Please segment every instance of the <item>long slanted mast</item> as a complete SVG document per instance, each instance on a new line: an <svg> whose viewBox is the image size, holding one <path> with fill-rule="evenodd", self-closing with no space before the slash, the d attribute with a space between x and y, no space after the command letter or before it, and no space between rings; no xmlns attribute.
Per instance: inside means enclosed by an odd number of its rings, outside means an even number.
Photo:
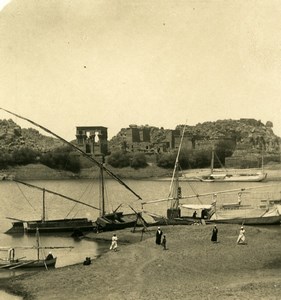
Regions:
<svg viewBox="0 0 281 300"><path fill-rule="evenodd" d="M63 138L46 128L39 124L31 120L12 112L7 110L3 108L0 108L2 110L17 117L30 123L38 127L52 135L61 140L79 152L85 157L94 163L100 168L101 168L114 179L117 181L126 188L132 193L140 200L142 200L142 198L136 193L124 182L108 169L101 163L86 153L78 147L74 145L67 141Z"/></svg>

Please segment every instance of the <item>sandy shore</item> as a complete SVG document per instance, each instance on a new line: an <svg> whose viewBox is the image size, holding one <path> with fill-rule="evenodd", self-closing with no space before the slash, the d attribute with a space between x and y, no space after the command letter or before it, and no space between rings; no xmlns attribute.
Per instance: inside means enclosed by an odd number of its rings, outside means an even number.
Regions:
<svg viewBox="0 0 281 300"><path fill-rule="evenodd" d="M155 244L155 228L151 227L142 237L140 230L134 233L127 230L116 232L119 239L119 247L117 252L107 252L87 266L82 264L31 274L25 275L2 282L2 288L24 296L24 299L56 300L77 299L208 299L280 299L281 295L281 254L280 250L281 240L281 227L275 230L267 228L246 227L246 233L247 245L236 245L236 241L240 227L236 225L218 225L219 232L218 237L219 243L214 244L210 241L212 225L200 226L167 226L162 228L167 237L167 244L168 250L163 250L163 247ZM98 238L107 240L110 246L111 232L97 234L90 233L86 238L94 240Z"/></svg>

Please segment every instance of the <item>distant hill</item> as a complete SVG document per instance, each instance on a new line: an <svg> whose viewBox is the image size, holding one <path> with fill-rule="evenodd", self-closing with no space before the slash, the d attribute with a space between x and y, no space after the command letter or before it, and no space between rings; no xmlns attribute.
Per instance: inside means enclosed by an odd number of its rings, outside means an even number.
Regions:
<svg viewBox="0 0 281 300"><path fill-rule="evenodd" d="M260 154L263 151L268 158L267 161L279 159L281 139L273 131L273 124L270 120L264 124L261 121L253 119L242 119L236 120L229 119L225 120L220 120L212 122L208 122L199 123L194 126L187 126L186 131L194 138L199 141L197 147L211 147L213 140L230 140L234 142L236 146L232 158L240 159L246 155ZM53 149L65 145L58 139L40 134L39 131L32 128L22 128L11 119L7 120L0 120L0 150L10 152L21 147L27 147L43 152L47 152ZM170 131L174 129L165 129L147 125L150 129L150 144L156 144L165 140ZM126 129L121 129L120 132L109 141L109 148L113 149L120 146L123 140L123 133ZM180 129L184 125L178 125L175 129Z"/></svg>
<svg viewBox="0 0 281 300"><path fill-rule="evenodd" d="M246 118L242 118L238 120L227 119L223 120L219 120L212 122L208 121L192 126L186 126L186 131L190 137L194 142L195 150L211 149L217 142L225 142L233 144L234 151L231 157L227 159L226 163L228 166L239 167L245 167L255 165L257 165L257 161L260 161L262 153L263 155L265 164L270 161L280 161L280 150L281 140L273 131L273 123L270 121L266 122L265 124L258 120ZM184 125L179 125L174 129L169 129L159 128L147 125L143 126L133 126L142 129L149 130L150 138L150 145L156 145L159 143L164 142L173 130L182 129ZM126 140L126 134L127 128L123 128L110 142L110 149L120 149ZM144 143L144 149L147 144Z"/></svg>
<svg viewBox="0 0 281 300"><path fill-rule="evenodd" d="M47 152L55 148L63 145L62 141L55 138L46 136L41 134L36 130L32 128L27 128L29 129L22 128L18 125L11 119L7 120L3 119L5 120L0 120L0 150L5 151L12 152L16 149L23 147L27 147L42 152Z"/></svg>
<svg viewBox="0 0 281 300"><path fill-rule="evenodd" d="M252 150L254 149L258 150L263 149L267 152L272 152L279 151L279 147L281 139L273 133L273 123L269 121L265 124L260 121L253 119L241 119L237 120L227 119L225 120L220 120L212 122L207 121L193 126L186 126L186 131L189 135L202 144L211 146L211 141L220 140L233 140L236 144L238 148L242 146ZM140 128L145 127L150 129L150 144L156 144L164 141L171 130L182 129L184 125L177 125L175 129L169 129L159 128L147 125L143 126L137 126ZM110 142L111 146L114 147L124 141L124 137L126 132L126 128L122 128L116 136L114 136Z"/></svg>

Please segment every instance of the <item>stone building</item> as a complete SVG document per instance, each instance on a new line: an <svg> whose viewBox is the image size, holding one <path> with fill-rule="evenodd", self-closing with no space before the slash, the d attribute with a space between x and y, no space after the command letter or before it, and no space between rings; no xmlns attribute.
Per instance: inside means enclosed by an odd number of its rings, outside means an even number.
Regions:
<svg viewBox="0 0 281 300"><path fill-rule="evenodd" d="M76 129L76 140L79 147L88 154L96 156L105 155L109 154L108 153L108 140L107 128L102 126L77 126Z"/></svg>

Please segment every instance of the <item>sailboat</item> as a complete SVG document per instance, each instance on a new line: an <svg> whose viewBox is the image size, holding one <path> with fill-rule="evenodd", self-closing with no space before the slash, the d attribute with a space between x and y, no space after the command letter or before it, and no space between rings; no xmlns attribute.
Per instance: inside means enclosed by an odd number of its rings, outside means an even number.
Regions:
<svg viewBox="0 0 281 300"><path fill-rule="evenodd" d="M20 268L43 268L47 269L51 267L55 267L57 259L57 257L54 257L50 252L48 256L40 259L40 250L49 249L70 248L74 248L71 246L57 246L53 247L47 246L41 246L39 236L39 230L37 227L36 232L36 246L6 247L0 247L0 251L4 251L8 254L4 259L0 259L0 269L7 269L12 270ZM22 257L18 258L16 256L16 249L32 249L36 250L37 254L37 259L26 259L26 257Z"/></svg>
<svg viewBox="0 0 281 300"><path fill-rule="evenodd" d="M110 213L106 213L105 208L105 184L103 171L104 171L103 167L104 163L104 157L102 157L102 164L100 167L100 214L96 221L95 222L97 226L97 231L110 231L115 230L122 229L135 226L138 218L138 214L133 211L133 213L131 214L125 214L121 211L117 210L123 205L119 205L114 211Z"/></svg>
<svg viewBox="0 0 281 300"><path fill-rule="evenodd" d="M193 195L186 196L182 196L181 189L179 185L179 164L178 160L182 142L182 139L180 145L177 155L168 198L142 202L143 205L168 201L170 202L170 208L167 209L167 217L161 216L147 212L146 213L151 215L158 225L177 225L184 224L188 225L196 223L227 223L234 224L257 225L267 225L280 224L281 220L281 205L276 204L274 200L269 201L269 205L262 205L258 207L254 207L247 205L242 205L241 202L224 204L220 206L217 205L217 196L218 194L238 192L238 195L247 190L253 189L264 188L264 186L227 190L216 192ZM213 198L211 204L184 204L180 203L183 199L194 198L199 199L200 196L207 196L211 194ZM181 215L183 209L189 212L195 212L191 218L190 214L185 216ZM197 218L197 212L201 213Z"/></svg>
<svg viewBox="0 0 281 300"><path fill-rule="evenodd" d="M258 172L252 173L238 173L222 172L218 172L214 171L214 164L215 152L213 149L212 153L211 164L211 170L210 174L206 176L202 176L202 177L198 179L203 182L259 182L265 180L268 174L264 172L263 163L263 155L262 158L262 170Z"/></svg>
<svg viewBox="0 0 281 300"><path fill-rule="evenodd" d="M106 213L105 210L104 184L104 179L103 172L105 172L111 177L137 197L138 201L143 199L134 191L123 181L111 171L105 167L104 161L100 162L96 159L82 150L78 147L46 128L33 121L12 112L2 108L0 109L4 111L28 122L38 127L59 139L71 147L78 152L84 157L91 161L98 167L100 171L101 185L100 215L94 224L97 224L97 230L113 230L125 228L134 226L139 218L139 215L135 213L129 214L124 214L116 209L113 213ZM15 227L20 227L21 220L19 220L19 223L14 223ZM33 225L34 229L38 223L37 220ZM58 220L54 220L56 225L59 224ZM49 221L47 222L50 224L52 223ZM28 223L31 225L33 224L30 222ZM91 224L88 225L91 226Z"/></svg>
<svg viewBox="0 0 281 300"><path fill-rule="evenodd" d="M152 200L153 201L142 202L142 205L159 202L166 201L170 201L170 206L167 210L167 216L158 216L160 215L150 213L146 211L146 213L150 215L156 222L154 225L189 225L198 222L201 218L199 217L183 215L181 213L181 207L180 200L187 197L182 196L182 190L180 184L179 173L180 169L179 164L179 156L181 149L185 130L184 126L179 147L176 158L168 196L166 199ZM189 205L189 208L193 210L199 210L203 211L203 218L209 219L209 217L213 212L213 205L203 204L196 204L192 205Z"/></svg>
<svg viewBox="0 0 281 300"><path fill-rule="evenodd" d="M93 209L99 210L99 208L83 202L76 200L72 198L56 192L28 183L18 180L14 179L13 181L17 183L22 184L31 188L38 189L43 192L42 203L42 218L39 220L22 220L14 218L6 217L13 220L12 227L5 233L19 233L23 232L30 233L34 233L38 228L42 232L61 232L90 231L97 227L95 223L87 218L70 218L56 219L48 220L46 217L46 204L45 194L49 193L53 195L59 196L67 200L89 207Z"/></svg>

